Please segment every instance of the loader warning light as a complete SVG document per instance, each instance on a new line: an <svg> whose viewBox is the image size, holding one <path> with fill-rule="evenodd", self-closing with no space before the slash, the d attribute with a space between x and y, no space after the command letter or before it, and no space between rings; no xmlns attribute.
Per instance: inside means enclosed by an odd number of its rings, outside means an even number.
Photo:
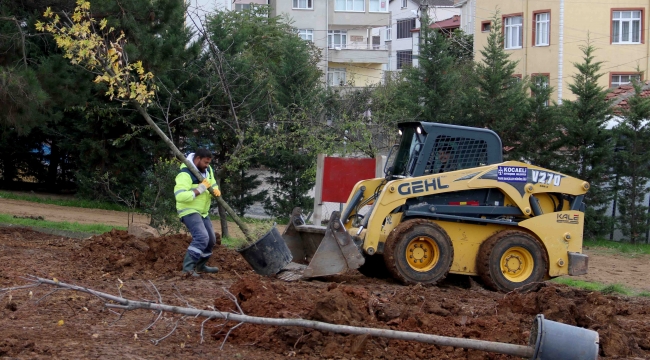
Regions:
<svg viewBox="0 0 650 360"><path fill-rule="evenodd" d="M479 201L465 201L461 202L453 201L451 202L449 202L448 205L457 205L464 206L462 205L473 206L480 206Z"/></svg>

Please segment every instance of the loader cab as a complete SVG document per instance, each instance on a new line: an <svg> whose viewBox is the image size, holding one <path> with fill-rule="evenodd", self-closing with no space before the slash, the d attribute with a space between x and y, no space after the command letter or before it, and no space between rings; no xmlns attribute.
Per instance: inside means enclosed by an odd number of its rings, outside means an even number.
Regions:
<svg viewBox="0 0 650 360"><path fill-rule="evenodd" d="M491 130L436 123L418 122L407 122L398 124L400 143L392 148L385 168L386 178L390 180L435 174L477 167L502 162L502 145L499 136Z"/></svg>

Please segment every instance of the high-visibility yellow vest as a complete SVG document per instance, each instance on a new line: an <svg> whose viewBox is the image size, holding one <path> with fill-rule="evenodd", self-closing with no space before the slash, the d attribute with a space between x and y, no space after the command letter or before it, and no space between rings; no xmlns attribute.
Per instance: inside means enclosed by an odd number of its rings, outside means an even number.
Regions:
<svg viewBox="0 0 650 360"><path fill-rule="evenodd" d="M197 188L200 182L189 170L185 164L181 164L179 173L175 179L174 195L175 195L177 211L179 218L194 213L198 213L203 217L207 216L210 208L211 198L211 194L207 191L194 197L193 189ZM217 187L212 168L208 165L208 179L214 188L219 188Z"/></svg>

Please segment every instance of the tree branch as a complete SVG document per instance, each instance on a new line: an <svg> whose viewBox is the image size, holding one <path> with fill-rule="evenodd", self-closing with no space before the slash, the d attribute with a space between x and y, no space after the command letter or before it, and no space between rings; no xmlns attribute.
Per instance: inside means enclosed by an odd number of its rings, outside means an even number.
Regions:
<svg viewBox="0 0 650 360"><path fill-rule="evenodd" d="M308 328L337 333L360 335L367 335L407 341L415 341L443 346L450 346L511 355L520 357L529 358L533 356L535 350L528 346L501 343L472 339L458 338L394 330L331 324L317 321L300 319L286 319L259 317L217 311L194 309L155 303L130 300L84 287L53 280L30 276L30 281L38 285L43 284L54 286L58 289L67 289L91 294L113 302L104 304L109 308L117 308L123 310L133 310L142 309L167 312L189 316L215 318L241 323L231 328L229 332L244 323L274 326L294 326ZM1 294L9 289L0 289ZM179 319L170 334L174 331L178 323ZM169 335L153 342L156 343L163 339Z"/></svg>

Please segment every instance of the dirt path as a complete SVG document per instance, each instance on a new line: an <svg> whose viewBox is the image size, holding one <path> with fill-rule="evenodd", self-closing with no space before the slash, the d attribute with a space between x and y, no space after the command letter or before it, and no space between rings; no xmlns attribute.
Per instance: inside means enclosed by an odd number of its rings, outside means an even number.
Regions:
<svg viewBox="0 0 650 360"><path fill-rule="evenodd" d="M18 200L0 199L0 213L22 216L42 216L46 221L63 222L67 222L85 224L102 224L115 226L128 227L129 214L126 212L107 210L79 208L37 203ZM148 219L145 215L133 213L133 221L137 223L148 223Z"/></svg>
<svg viewBox="0 0 650 360"><path fill-rule="evenodd" d="M85 224L103 224L113 226L127 227L129 222L130 215L133 223L139 223L148 224L149 220L146 215L140 214L109 210L80 208L30 202L26 201L5 199L0 198L0 213L21 216L42 216L44 220L58 222L65 222ZM239 238L243 238L243 234L234 223L230 223L229 228L231 236ZM213 227L216 231L221 232L221 225L219 221L212 221Z"/></svg>
<svg viewBox="0 0 650 360"><path fill-rule="evenodd" d="M579 276L574 278L587 281L597 282L605 284L621 284L633 289L640 291L650 291L650 283L646 277L650 272L650 255L640 255L632 256L624 254L618 254L611 251L588 249L584 252L589 255L589 273L585 275Z"/></svg>

